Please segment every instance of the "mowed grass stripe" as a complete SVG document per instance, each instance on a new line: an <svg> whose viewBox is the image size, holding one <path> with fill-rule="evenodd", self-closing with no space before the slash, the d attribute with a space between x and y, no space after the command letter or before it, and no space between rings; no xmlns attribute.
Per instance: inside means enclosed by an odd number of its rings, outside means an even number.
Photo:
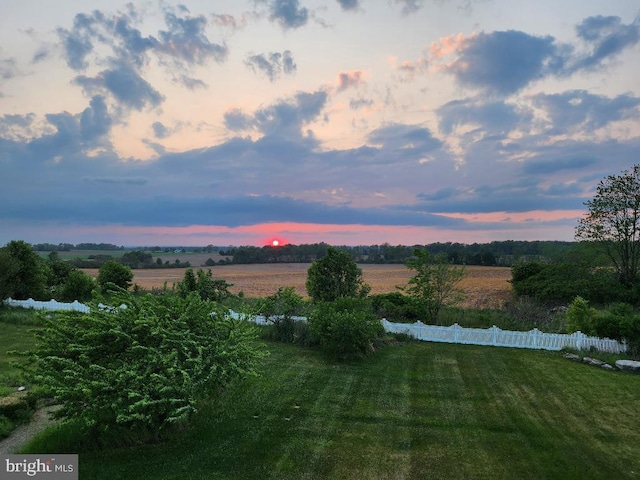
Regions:
<svg viewBox="0 0 640 480"><path fill-rule="evenodd" d="M336 365L327 361L320 353L288 345L268 344L272 355L266 360L261 377L238 383L202 407L191 428L160 445L133 448L107 449L92 453L80 453L80 478L215 479L421 479L425 478L562 479L636 478L640 477L640 376L608 371L563 359L559 353L445 344L413 343L386 348L361 363ZM51 451L62 452L53 444L49 444Z"/></svg>

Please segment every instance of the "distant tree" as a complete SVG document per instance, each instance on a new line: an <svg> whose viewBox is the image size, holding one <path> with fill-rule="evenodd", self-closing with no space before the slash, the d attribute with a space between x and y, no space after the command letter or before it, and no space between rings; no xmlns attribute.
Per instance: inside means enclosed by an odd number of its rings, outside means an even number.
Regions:
<svg viewBox="0 0 640 480"><path fill-rule="evenodd" d="M30 298L43 299L46 295L46 276L44 263L28 243L21 240L13 240L0 250L0 293L4 298L11 297L15 299L26 299Z"/></svg>
<svg viewBox="0 0 640 480"><path fill-rule="evenodd" d="M121 264L112 260L107 262L100 267L97 279L97 282L103 292L107 292L112 285L125 289L130 288L133 277L133 273L130 267Z"/></svg>
<svg viewBox="0 0 640 480"><path fill-rule="evenodd" d="M578 222L575 233L576 239L593 242L600 246L612 262L617 273L620 283L626 287L630 287L637 283L640 264L640 165L634 165L633 169L624 171L619 175L610 175L599 182L594 198L585 203L588 208L588 214Z"/></svg>
<svg viewBox="0 0 640 480"><path fill-rule="evenodd" d="M437 255L432 257L426 249L415 248L414 257L406 262L407 269L415 270L416 274L409 280L408 284L404 289L408 294L416 299L425 309L431 322L437 323L440 311L444 306L457 303L461 298L461 293L455 286L464 278L465 272L464 267L454 267L448 262L444 254Z"/></svg>
<svg viewBox="0 0 640 480"><path fill-rule="evenodd" d="M206 266L213 266L217 263L211 258L208 258L205 263Z"/></svg>
<svg viewBox="0 0 640 480"><path fill-rule="evenodd" d="M71 302L76 300L82 302L91 300L93 291L96 287L96 282L92 277L80 270L74 268L68 275L64 283L61 287L59 294L55 296L61 301Z"/></svg>
<svg viewBox="0 0 640 480"><path fill-rule="evenodd" d="M326 255L320 259L313 262L307 273L306 289L313 301L320 301L331 302L339 298L352 297L367 297L371 287L362 280L362 271L348 253L333 247L328 247Z"/></svg>

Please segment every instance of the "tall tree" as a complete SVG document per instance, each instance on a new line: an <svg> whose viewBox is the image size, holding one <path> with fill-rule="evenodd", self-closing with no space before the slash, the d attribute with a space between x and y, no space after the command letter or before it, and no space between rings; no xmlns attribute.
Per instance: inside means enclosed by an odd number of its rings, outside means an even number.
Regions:
<svg viewBox="0 0 640 480"><path fill-rule="evenodd" d="M585 217L580 220L576 228L575 235L577 240L591 241L599 245L613 264L620 281L624 286L629 287L635 284L638 280L638 272L640 264L640 165L634 165L632 169L623 171L620 175L610 175L599 182L594 198L584 203L588 208L588 212Z"/></svg>
<svg viewBox="0 0 640 480"><path fill-rule="evenodd" d="M415 276L410 279L404 290L424 307L429 317L430 322L437 323L442 306L456 303L461 297L461 293L456 287L457 283L462 280L465 274L464 267L453 267L447 260L445 254L430 256L428 250L416 248L414 252L414 257L406 262L406 267L416 272Z"/></svg>
<svg viewBox="0 0 640 480"><path fill-rule="evenodd" d="M0 292L4 298L10 296L16 299L27 299L31 297L37 299L43 299L46 295L46 280L44 264L40 259L38 255L29 244L21 240L15 240L8 243L4 248L0 249Z"/></svg>
<svg viewBox="0 0 640 480"><path fill-rule="evenodd" d="M339 298L350 297L367 297L371 287L362 280L362 271L348 253L333 247L328 247L327 254L320 259L313 262L307 273L306 289L310 297L315 301L334 301Z"/></svg>

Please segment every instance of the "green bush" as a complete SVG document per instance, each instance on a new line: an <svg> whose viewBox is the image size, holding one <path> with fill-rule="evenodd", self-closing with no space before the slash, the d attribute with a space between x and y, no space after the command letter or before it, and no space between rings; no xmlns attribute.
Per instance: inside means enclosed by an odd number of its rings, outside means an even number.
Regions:
<svg viewBox="0 0 640 480"><path fill-rule="evenodd" d="M363 356L374 351L374 342L384 334L384 329L372 310L370 303L363 299L353 298L343 298L332 302L319 303L309 318L309 328L318 342L328 353L337 358L344 359Z"/></svg>
<svg viewBox="0 0 640 480"><path fill-rule="evenodd" d="M588 301L578 295L569 306L566 312L567 322L567 330L570 332L580 331L587 335L595 335L595 319L597 312L594 308L590 307Z"/></svg>
<svg viewBox="0 0 640 480"><path fill-rule="evenodd" d="M372 304L375 314L380 318L385 318L390 321L401 323L413 323L419 320L424 322L427 317L427 313L423 305L417 302L415 298L403 294L399 292L391 292L393 293L371 295L369 298Z"/></svg>
<svg viewBox="0 0 640 480"><path fill-rule="evenodd" d="M278 341L290 343L294 343L295 327L296 321L291 318L298 314L303 301L302 297L296 293L294 287L280 287L276 293L263 299L259 308L260 312L273 327L270 331L272 332L271 339Z"/></svg>
<svg viewBox="0 0 640 480"><path fill-rule="evenodd" d="M254 343L257 334L256 327L246 322L231 319L225 311L193 294L183 298L173 295L150 295L136 296L126 291L114 292L112 303L123 307L100 308L92 302L89 315L70 312L59 313L37 334L40 342L34 353L37 359L36 380L63 407L56 413L59 417L75 419L92 431L104 431L118 427L156 435L166 426L190 417L196 411L197 401L237 377L253 374L258 361L263 355L261 348Z"/></svg>

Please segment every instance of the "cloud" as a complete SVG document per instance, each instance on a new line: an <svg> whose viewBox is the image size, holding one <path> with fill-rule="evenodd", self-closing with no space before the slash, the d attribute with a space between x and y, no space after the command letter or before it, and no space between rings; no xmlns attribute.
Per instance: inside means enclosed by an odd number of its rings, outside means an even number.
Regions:
<svg viewBox="0 0 640 480"><path fill-rule="evenodd" d="M601 67L606 60L614 57L627 48L636 45L640 40L640 15L629 25L622 24L620 17L614 16L596 16L586 18L576 26L576 32L579 38L585 42L590 50L588 53L578 56L578 60L574 62L570 68L569 73L584 69L589 70Z"/></svg>
<svg viewBox="0 0 640 480"><path fill-rule="evenodd" d="M369 133L367 140L370 144L379 145L383 151L393 150L397 155L408 155L419 158L423 155L439 148L442 146L442 141L434 137L428 128L412 125L408 125L393 123L377 129Z"/></svg>
<svg viewBox="0 0 640 480"><path fill-rule="evenodd" d="M349 102L349 107L353 110L357 110L363 108L370 107L374 105L374 101L372 99L362 98L359 98L355 99L351 99Z"/></svg>
<svg viewBox="0 0 640 480"><path fill-rule="evenodd" d="M458 58L450 64L444 67L443 71L454 76L462 86L481 89L493 94L507 95L514 93L534 81L542 78L557 69L556 64L556 50L553 37L548 36L544 37L533 36L519 31L510 30L488 33L481 33L472 37L468 37L459 51Z"/></svg>
<svg viewBox="0 0 640 480"><path fill-rule="evenodd" d="M351 10L355 10L359 8L359 0L337 0L343 10L347 11Z"/></svg>
<svg viewBox="0 0 640 480"><path fill-rule="evenodd" d="M249 55L245 61L245 64L255 72L263 72L272 83L279 78L281 74L290 75L296 72L297 67L291 54L291 51L287 50L281 53L277 52L272 52L267 54L263 53L258 55Z"/></svg>
<svg viewBox="0 0 640 480"><path fill-rule="evenodd" d="M152 128L154 133L155 138L162 139L167 137L171 134L170 133L166 126L160 122L158 121L157 121L152 124Z"/></svg>
<svg viewBox="0 0 640 480"><path fill-rule="evenodd" d="M269 20L277 23L285 30L299 28L307 24L310 17L309 9L300 6L298 0L260 0L264 3L267 3L269 14Z"/></svg>
<svg viewBox="0 0 640 480"><path fill-rule="evenodd" d="M83 87L87 92L104 91L111 93L116 100L127 107L142 110L148 106L155 107L159 106L162 102L164 98L157 90L138 73L134 66L122 60L118 61L114 60L110 69L104 70L95 77L88 77L83 75L76 77L75 82Z"/></svg>
<svg viewBox="0 0 640 480"><path fill-rule="evenodd" d="M356 70L357 71L340 72L337 77L337 92L343 91L349 88L356 88L363 83L363 75L364 75L362 71Z"/></svg>
<svg viewBox="0 0 640 480"><path fill-rule="evenodd" d="M538 175L545 174L554 174L564 170L582 170L597 163L596 158L591 156L580 156L578 157L555 158L551 160L534 160L526 162L523 168L525 173Z"/></svg>
<svg viewBox="0 0 640 480"><path fill-rule="evenodd" d="M57 33L63 47L63 52L67 65L75 71L84 72L95 66L109 65L95 76L83 74L76 76L75 83L82 86L87 93L110 94L114 100L127 108L141 109L159 106L164 99L163 95L144 78L154 56L158 63L170 71L173 81L191 89L206 87L206 83L188 74L191 67L203 65L209 61L224 62L228 56L228 47L223 43L219 44L209 41L206 30L208 23L204 15L192 16L185 7L175 9L165 8L164 15L165 29L159 30L157 35L144 35L136 26L143 16L129 3L126 10L110 14L95 10L90 14L79 14L75 16L71 29L58 28Z"/></svg>
<svg viewBox="0 0 640 480"><path fill-rule="evenodd" d="M303 126L316 119L326 104L328 95L325 91L321 90L312 93L300 92L287 99L280 100L269 106L256 110L253 115L249 115L238 109L232 109L226 112L224 116L225 125L231 130L245 130L252 128L257 130L266 136L278 136L290 138L301 138Z"/></svg>
<svg viewBox="0 0 640 480"><path fill-rule="evenodd" d="M394 3L402 5L402 11L401 9L403 15L409 15L415 13L423 7L423 0L394 0Z"/></svg>
<svg viewBox="0 0 640 480"><path fill-rule="evenodd" d="M543 111L548 121L550 134L565 134L569 132L592 132L597 129L604 127L612 122L629 119L640 119L640 98L627 94L622 94L612 98L601 95L592 94L584 90L572 90L561 93L555 94L537 94L531 97L533 105Z"/></svg>
<svg viewBox="0 0 640 480"><path fill-rule="evenodd" d="M436 109L439 119L439 128L445 134L451 134L457 127L471 125L492 133L505 134L517 128L520 123L527 122L531 119L531 113L518 108L514 105L499 101L485 101L481 99L465 99L448 102Z"/></svg>
<svg viewBox="0 0 640 480"><path fill-rule="evenodd" d="M193 17L188 15L180 17L169 11L165 13L165 21L169 29L159 32L160 42L157 49L177 61L183 61L190 65L201 65L210 60L221 62L225 61L228 54L228 47L224 44L218 44L210 42L206 35L207 19L202 15Z"/></svg>

